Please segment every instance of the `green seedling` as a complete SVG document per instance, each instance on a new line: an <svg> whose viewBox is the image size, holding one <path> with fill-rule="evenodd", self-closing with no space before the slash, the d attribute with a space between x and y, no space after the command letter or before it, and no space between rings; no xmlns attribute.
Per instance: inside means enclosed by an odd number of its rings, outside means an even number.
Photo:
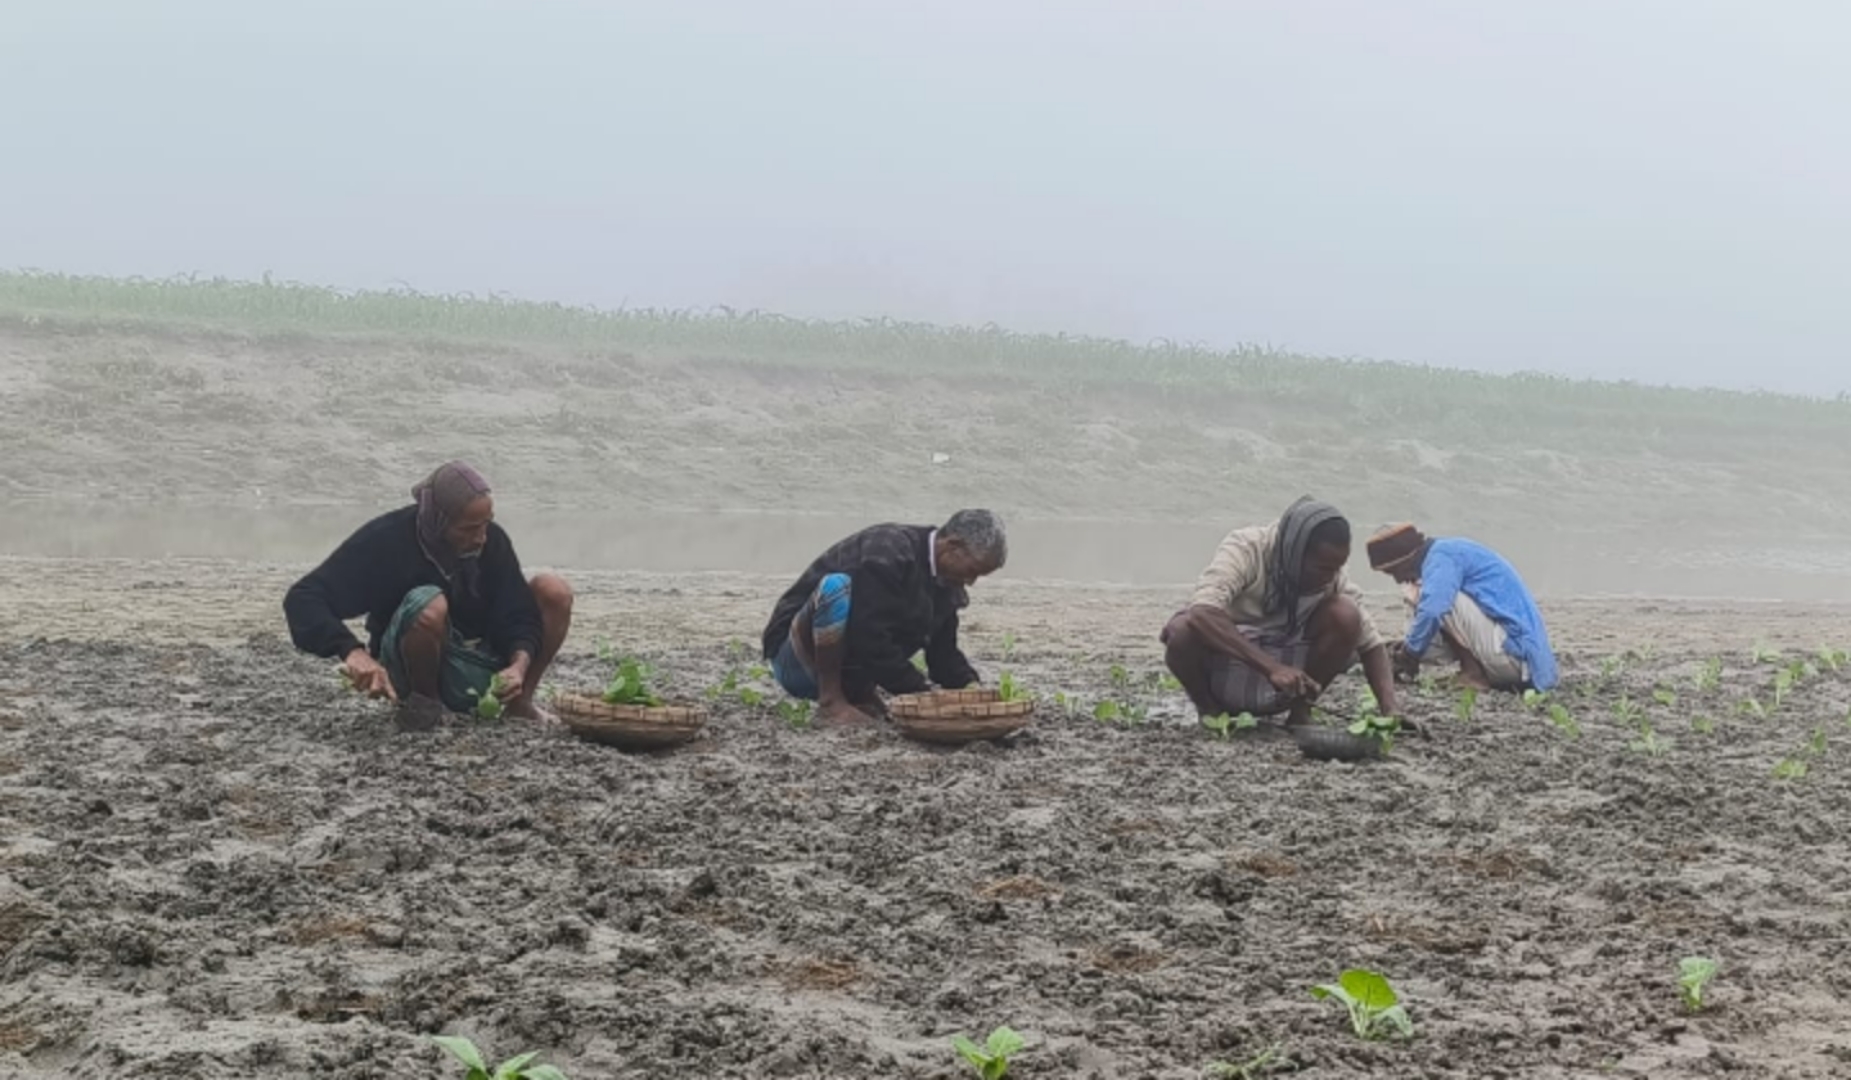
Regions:
<svg viewBox="0 0 1851 1080"><path fill-rule="evenodd" d="M616 661L616 669L602 696L604 701L609 704L651 707L660 705L660 699L649 687L649 681L654 677L654 669L635 658L627 657Z"/></svg>
<svg viewBox="0 0 1851 1080"><path fill-rule="evenodd" d="M1290 1070L1295 1068L1294 1063L1285 1056L1281 1047L1275 1044L1244 1063L1238 1064L1223 1062L1212 1063L1206 1068L1210 1075L1227 1080L1255 1080L1275 1070Z"/></svg>
<svg viewBox="0 0 1851 1080"><path fill-rule="evenodd" d="M1472 719L1478 702L1479 692L1476 688L1468 687L1461 691L1455 703L1454 710L1455 716L1462 722L1469 723Z"/></svg>
<svg viewBox="0 0 1851 1080"><path fill-rule="evenodd" d="M1551 703L1548 707L1548 715L1553 725L1567 737L1573 739L1578 739L1581 734L1581 730L1578 723L1566 707L1558 703Z"/></svg>
<svg viewBox="0 0 1851 1080"><path fill-rule="evenodd" d="M1816 757L1824 754L1827 748L1827 737L1824 727L1815 727L1808 740L1807 748L1809 753Z"/></svg>
<svg viewBox="0 0 1851 1080"><path fill-rule="evenodd" d="M467 1038L438 1036L430 1038L432 1042L467 1068L463 1080L568 1080L559 1069L551 1065L530 1065L539 1054L532 1051L509 1059L490 1069L477 1047Z"/></svg>
<svg viewBox="0 0 1851 1080"><path fill-rule="evenodd" d="M1738 708L1741 713L1752 716L1758 719L1766 719L1770 714L1770 710L1757 698L1751 697L1741 702Z"/></svg>
<svg viewBox="0 0 1851 1080"><path fill-rule="evenodd" d="M806 730L812 725L813 707L811 702L795 699L782 699L777 706L777 711L781 719L791 728L797 730Z"/></svg>
<svg viewBox="0 0 1851 1080"><path fill-rule="evenodd" d="M1148 715L1148 707L1135 704L1125 704L1108 699L1097 703L1093 711L1094 718L1101 722L1118 724L1124 726L1138 726L1144 723Z"/></svg>
<svg viewBox="0 0 1851 1080"><path fill-rule="evenodd" d="M1416 685L1421 693L1425 695L1432 695L1438 692L1438 678L1430 673L1423 673L1416 678Z"/></svg>
<svg viewBox="0 0 1851 1080"><path fill-rule="evenodd" d="M1620 722L1630 725L1637 724L1643 719L1643 709L1627 695L1623 694L1612 708L1613 713Z"/></svg>
<svg viewBox="0 0 1851 1080"><path fill-rule="evenodd" d="M1549 696L1546 692L1538 691L1534 689L1527 689L1523 692L1522 700L1525 707L1532 711L1542 710L1549 702Z"/></svg>
<svg viewBox="0 0 1851 1080"><path fill-rule="evenodd" d="M1600 671L1601 677L1605 680L1610 680L1621 672L1625 666L1625 659L1620 655L1603 659Z"/></svg>
<svg viewBox="0 0 1851 1080"><path fill-rule="evenodd" d="M1201 721L1203 727L1224 741L1229 738L1232 719L1228 714L1222 713L1211 716L1202 716Z"/></svg>
<svg viewBox="0 0 1851 1080"><path fill-rule="evenodd" d="M1704 1006L1704 991L1707 985L1719 972L1719 962L1707 957L1693 956L1679 960L1679 984L1682 1000L1686 1008L1692 1012L1700 1011Z"/></svg>
<svg viewBox="0 0 1851 1080"><path fill-rule="evenodd" d="M1851 655L1842 650L1833 649L1828 647L1821 647L1817 654L1819 667L1824 670L1836 673L1842 670L1851 660Z"/></svg>
<svg viewBox="0 0 1851 1080"><path fill-rule="evenodd" d="M1696 687L1699 692L1705 694L1712 693L1719 689L1721 684L1722 662L1720 658L1713 657L1706 662L1697 677Z"/></svg>
<svg viewBox="0 0 1851 1080"><path fill-rule="evenodd" d="M1129 691L1131 684L1131 678L1129 672L1124 666L1115 664L1109 668L1109 677L1112 687L1121 692Z"/></svg>
<svg viewBox="0 0 1851 1080"><path fill-rule="evenodd" d="M1056 691L1052 696L1053 704L1064 718L1071 718L1076 711L1075 701L1062 691Z"/></svg>
<svg viewBox="0 0 1851 1080"><path fill-rule="evenodd" d="M1395 717L1384 717L1378 712L1374 694L1366 691L1356 716L1348 725L1347 729L1351 735L1374 737L1381 741L1383 753L1389 752L1400 729L1399 719Z"/></svg>
<svg viewBox="0 0 1851 1080"><path fill-rule="evenodd" d="M1752 659L1755 664L1765 664L1778 662L1782 656L1780 651L1761 642L1755 646L1752 653Z"/></svg>
<svg viewBox="0 0 1851 1080"><path fill-rule="evenodd" d="M913 656L911 661L916 670L923 674L929 674L929 665L922 650Z"/></svg>
<svg viewBox="0 0 1851 1080"><path fill-rule="evenodd" d="M1374 1039L1392 1035L1408 1038L1414 1035L1413 1025L1398 997L1384 976L1361 968L1343 971L1336 985L1326 984L1312 987L1310 993L1319 1000L1333 999L1345 1006L1355 1034L1361 1039Z"/></svg>
<svg viewBox="0 0 1851 1080"><path fill-rule="evenodd" d="M1653 698L1659 705L1669 708L1675 708L1678 701L1676 693L1669 689L1660 687L1653 690Z"/></svg>
<svg viewBox="0 0 1851 1080"><path fill-rule="evenodd" d="M1776 673L1774 684L1773 706L1776 710L1781 707L1797 681L1797 676L1792 668L1786 668Z"/></svg>
<svg viewBox="0 0 1851 1080"><path fill-rule="evenodd" d="M1167 672L1157 673L1156 684L1160 690L1173 693L1181 691L1183 687L1181 680Z"/></svg>
<svg viewBox="0 0 1851 1080"><path fill-rule="evenodd" d="M499 673L491 678L488 694L481 694L472 689L468 692L476 701L474 712L477 718L490 721L499 720L505 711L505 706L500 697L505 687L504 681Z"/></svg>
<svg viewBox="0 0 1851 1080"><path fill-rule="evenodd" d="M999 675L998 688L999 700L1006 702L1032 700L1034 695L1019 684L1011 672L1005 671Z"/></svg>
<svg viewBox="0 0 1851 1080"><path fill-rule="evenodd" d="M1715 722L1710 716L1701 715L1693 718L1691 722L1692 730L1700 734L1707 735L1714 733Z"/></svg>
<svg viewBox="0 0 1851 1080"><path fill-rule="evenodd" d="M1777 763L1772 772L1773 778L1783 781L1797 781L1805 778L1809 771L1809 765L1803 758L1795 757L1787 757Z"/></svg>
<svg viewBox="0 0 1851 1080"><path fill-rule="evenodd" d="M1673 747L1675 740L1657 735L1650 722L1642 720L1639 725L1640 738L1629 743L1629 749L1654 757L1661 756Z"/></svg>
<svg viewBox="0 0 1851 1080"><path fill-rule="evenodd" d="M954 1049L972 1068L981 1080L1001 1080L1008 1075L1010 1059L1027 1048L1027 1040L1005 1025L992 1031L982 1046L961 1035L954 1037L951 1043Z"/></svg>
<svg viewBox="0 0 1851 1080"><path fill-rule="evenodd" d="M1001 641L1001 657L1006 662L1013 661L1017 649L1018 639L1016 634L1012 632L1004 632Z"/></svg>

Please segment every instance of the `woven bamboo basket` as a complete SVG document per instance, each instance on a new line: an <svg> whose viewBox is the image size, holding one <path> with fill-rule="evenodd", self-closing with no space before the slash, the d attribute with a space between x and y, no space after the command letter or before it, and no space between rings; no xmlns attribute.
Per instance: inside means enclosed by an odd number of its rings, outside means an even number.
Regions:
<svg viewBox="0 0 1851 1080"><path fill-rule="evenodd" d="M991 689L969 689L936 691L897 697L890 704L890 713L900 734L918 741L945 744L959 744L1009 735L1027 726L1033 720L1034 702L1025 700L1003 702L998 691Z"/></svg>
<svg viewBox="0 0 1851 1080"><path fill-rule="evenodd" d="M562 723L577 736L588 741L632 751L661 749L690 741L698 735L707 720L704 709L683 705L645 706L609 704L596 696L561 694L551 703Z"/></svg>

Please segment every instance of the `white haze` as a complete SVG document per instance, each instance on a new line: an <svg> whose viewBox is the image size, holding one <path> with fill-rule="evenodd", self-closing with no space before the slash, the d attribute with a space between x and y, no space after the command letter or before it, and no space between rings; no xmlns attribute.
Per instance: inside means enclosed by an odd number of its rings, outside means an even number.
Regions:
<svg viewBox="0 0 1851 1080"><path fill-rule="evenodd" d="M767 308L800 315L897 317L1212 343L1267 342L1300 350L1482 368L1829 393L1851 390L1851 123L1851 66L1844 62L1851 12L1842 2L1286 0L1270 3L902 3L737 0L625 3L427 0L7 0L0 30L0 264L107 274L277 276L352 286L487 291L602 305Z"/></svg>

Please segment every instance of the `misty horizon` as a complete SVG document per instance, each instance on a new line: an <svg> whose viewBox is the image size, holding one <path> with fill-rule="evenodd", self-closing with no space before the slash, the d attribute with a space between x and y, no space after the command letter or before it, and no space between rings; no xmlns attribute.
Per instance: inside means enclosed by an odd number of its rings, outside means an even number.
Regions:
<svg viewBox="0 0 1851 1080"><path fill-rule="evenodd" d="M1253 343L1296 353L1465 369L1831 395L1851 390L1851 322L1837 296L1851 276L1850 156L1836 112L1851 84L1830 53L1851 15L1819 2L1738 11L1715 5L1565 3L1485 10L1430 0L1385 11L1364 3L1095 5L1049 17L964 3L888 14L840 3L666 5L335 3L258 11L222 0L186 0L152 12L122 0L27 3L0 37L0 91L38 106L0 121L13 157L0 177L0 264L79 274L276 278L349 288L488 294L597 307L764 310L804 319L876 317L1228 348Z"/></svg>

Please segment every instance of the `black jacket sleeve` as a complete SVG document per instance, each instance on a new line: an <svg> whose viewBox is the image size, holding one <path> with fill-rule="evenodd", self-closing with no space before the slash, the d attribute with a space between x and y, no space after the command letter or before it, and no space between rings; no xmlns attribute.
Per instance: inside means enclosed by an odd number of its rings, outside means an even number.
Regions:
<svg viewBox="0 0 1851 1080"><path fill-rule="evenodd" d="M962 689L978 682L978 675L958 645L959 616L954 612L936 628L926 650L926 659L931 680L940 687L951 690Z"/></svg>
<svg viewBox="0 0 1851 1080"><path fill-rule="evenodd" d="M543 623L538 606L510 539L504 530L494 525L489 551L485 551L483 588L488 592L489 621L488 636L490 643L500 655L511 660L516 652L524 651L531 657L537 657L543 633Z"/></svg>
<svg viewBox="0 0 1851 1080"><path fill-rule="evenodd" d="M367 614L369 601L381 591L377 577L385 565L375 550L376 529L369 526L355 532L325 560L286 592L283 607L292 641L298 649L320 657L343 658L362 644L343 621Z"/></svg>
<svg viewBox="0 0 1851 1080"><path fill-rule="evenodd" d="M856 648L856 660L866 677L891 694L919 693L930 688L926 678L911 662L890 622L895 611L904 609L905 586L899 568L885 563L869 562L851 574L852 587L849 631ZM856 626L857 615L866 620Z"/></svg>

